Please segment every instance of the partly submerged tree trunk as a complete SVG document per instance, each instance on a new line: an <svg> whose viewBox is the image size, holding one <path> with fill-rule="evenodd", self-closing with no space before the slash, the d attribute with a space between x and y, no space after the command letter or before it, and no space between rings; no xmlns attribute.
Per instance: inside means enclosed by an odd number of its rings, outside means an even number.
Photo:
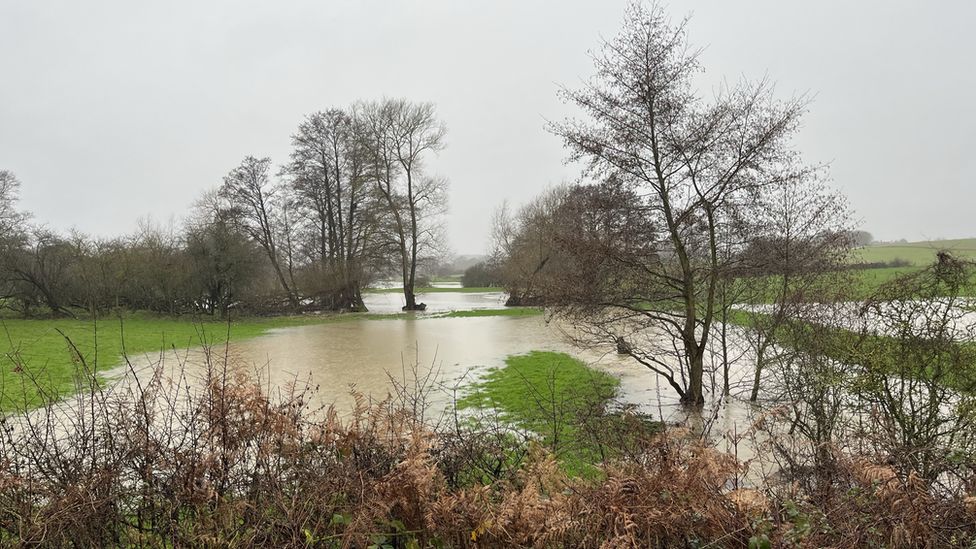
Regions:
<svg viewBox="0 0 976 549"><path fill-rule="evenodd" d="M688 389L681 400L685 404L697 407L704 407L704 386L703 381L704 375L704 358L703 353L700 348L689 352L689 382Z"/></svg>

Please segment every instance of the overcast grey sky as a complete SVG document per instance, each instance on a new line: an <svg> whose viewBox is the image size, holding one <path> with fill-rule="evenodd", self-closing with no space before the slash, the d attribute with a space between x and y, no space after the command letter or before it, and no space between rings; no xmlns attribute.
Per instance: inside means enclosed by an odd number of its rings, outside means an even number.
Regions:
<svg viewBox="0 0 976 549"><path fill-rule="evenodd" d="M557 139L544 131L544 122L570 112L555 98L557 84L573 85L593 72L586 52L616 31L626 1L384 0L282 2L202 1L84 1L0 0L0 169L12 169L23 182L23 205L52 226L106 236L133 230L141 216L178 220L202 191L213 186L246 154L286 160L291 133L304 114L364 98L393 96L434 102L449 131L448 147L430 166L452 182L450 226L454 251L475 254L485 249L491 210L504 199L521 204L546 187L576 177ZM975 236L976 172L976 2L799 1L672 1L667 4L674 17L692 13L691 41L703 47L708 79L770 76L784 96L806 91L817 95L797 144L809 161L831 162L834 183L848 195L864 227L883 239Z"/></svg>

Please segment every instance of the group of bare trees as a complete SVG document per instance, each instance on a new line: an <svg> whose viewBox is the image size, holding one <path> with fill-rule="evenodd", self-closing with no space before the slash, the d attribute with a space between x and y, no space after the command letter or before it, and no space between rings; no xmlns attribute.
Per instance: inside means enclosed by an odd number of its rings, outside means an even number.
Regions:
<svg viewBox="0 0 976 549"><path fill-rule="evenodd" d="M140 309L173 314L191 312L225 315L234 303L253 309L266 310L265 297L274 291L266 282L266 269L254 244L220 216L205 215L205 200L200 203L183 227L161 225L145 219L134 234L108 239L93 239L77 233L60 234L34 222L17 204L19 182L10 172L2 172L0 255L0 305L25 317L36 315L73 316L92 315L114 309Z"/></svg>
<svg viewBox="0 0 976 549"><path fill-rule="evenodd" d="M363 310L362 288L382 276L402 279L407 311L425 307L416 300L417 272L443 252L440 220L446 207L447 181L430 173L428 162L444 145L445 129L431 104L389 99L313 113L303 120L292 138L293 151L285 165L275 166L270 159L248 156L227 174L220 186L202 194L181 226L163 227L146 222L135 235L106 240L91 239L75 233L63 235L35 223L16 205L20 183L11 172L0 171L0 298L4 305L26 315L38 312L73 315L120 307L173 313L196 312L225 315L234 307L256 312L293 311L310 308L330 310Z"/></svg>
<svg viewBox="0 0 976 549"><path fill-rule="evenodd" d="M188 222L185 227L166 226L145 221L136 233L111 239L92 239L76 233L62 235L48 229L28 224L15 231L7 232L0 243L0 301L3 307L25 317L39 315L84 316L116 309L147 310L170 314L197 312L224 316L234 303L253 310L266 310L265 297L273 290L266 283L266 270L255 247L239 234L220 224L203 226Z"/></svg>
<svg viewBox="0 0 976 549"><path fill-rule="evenodd" d="M418 266L436 257L441 250L440 218L446 206L446 181L429 173L426 165L432 155L443 148L446 129L437 119L433 105L400 100L357 103L349 109L334 109L309 115L292 138L293 150L289 162L280 168L278 181L272 172L271 159L248 157L225 177L218 196L229 219L263 250L291 307L298 308L302 299L315 299L325 308L363 310L361 291L370 274L398 271L404 287L405 310L423 309L415 294Z"/></svg>

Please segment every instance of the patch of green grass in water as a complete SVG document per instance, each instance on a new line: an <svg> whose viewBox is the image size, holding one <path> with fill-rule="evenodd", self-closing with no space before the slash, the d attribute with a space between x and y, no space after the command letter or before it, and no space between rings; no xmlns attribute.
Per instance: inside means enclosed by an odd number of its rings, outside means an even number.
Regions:
<svg viewBox="0 0 976 549"><path fill-rule="evenodd" d="M474 408L497 411L504 420L540 435L543 444L554 451L565 471L572 475L591 476L597 472L593 464L599 462L601 457L600 448L585 441L580 429L580 418L593 416L596 411L603 412L616 396L620 381L616 377L589 367L581 361L563 353L538 351L533 351L527 354L509 356L504 367L490 370L483 379L473 384L467 394L457 402L460 410Z"/></svg>
<svg viewBox="0 0 976 549"><path fill-rule="evenodd" d="M543 309L535 307L509 307L511 308L496 309L458 310L434 317L437 318L460 318L483 317L495 317L499 316L510 317L525 317L538 316L543 314Z"/></svg>
<svg viewBox="0 0 976 549"><path fill-rule="evenodd" d="M486 293L505 292L504 288L500 287L444 287L438 288L434 287L420 288L419 287L414 290L417 295L435 293ZM363 290L363 293L395 293L399 294L404 292L402 288L371 288Z"/></svg>

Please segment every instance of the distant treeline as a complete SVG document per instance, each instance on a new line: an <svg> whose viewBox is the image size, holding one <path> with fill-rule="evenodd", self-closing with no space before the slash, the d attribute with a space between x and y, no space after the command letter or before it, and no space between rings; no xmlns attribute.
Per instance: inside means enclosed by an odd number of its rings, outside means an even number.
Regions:
<svg viewBox="0 0 976 549"><path fill-rule="evenodd" d="M199 312L223 316L233 309L258 313L306 309L363 310L362 287L380 276L402 278L406 308L419 308L413 293L419 272L442 252L440 218L445 209L447 182L427 171L427 158L442 148L446 128L437 120L433 105L402 100L382 100L308 114L292 136L292 152L286 163L275 167L270 159L247 156L214 188L203 193L183 223L165 227L145 221L136 234L99 240L77 233L61 234L36 221L17 205L20 182L10 171L0 171L0 298L3 306L25 316L40 314L71 315L94 313L120 307L171 313Z"/></svg>

